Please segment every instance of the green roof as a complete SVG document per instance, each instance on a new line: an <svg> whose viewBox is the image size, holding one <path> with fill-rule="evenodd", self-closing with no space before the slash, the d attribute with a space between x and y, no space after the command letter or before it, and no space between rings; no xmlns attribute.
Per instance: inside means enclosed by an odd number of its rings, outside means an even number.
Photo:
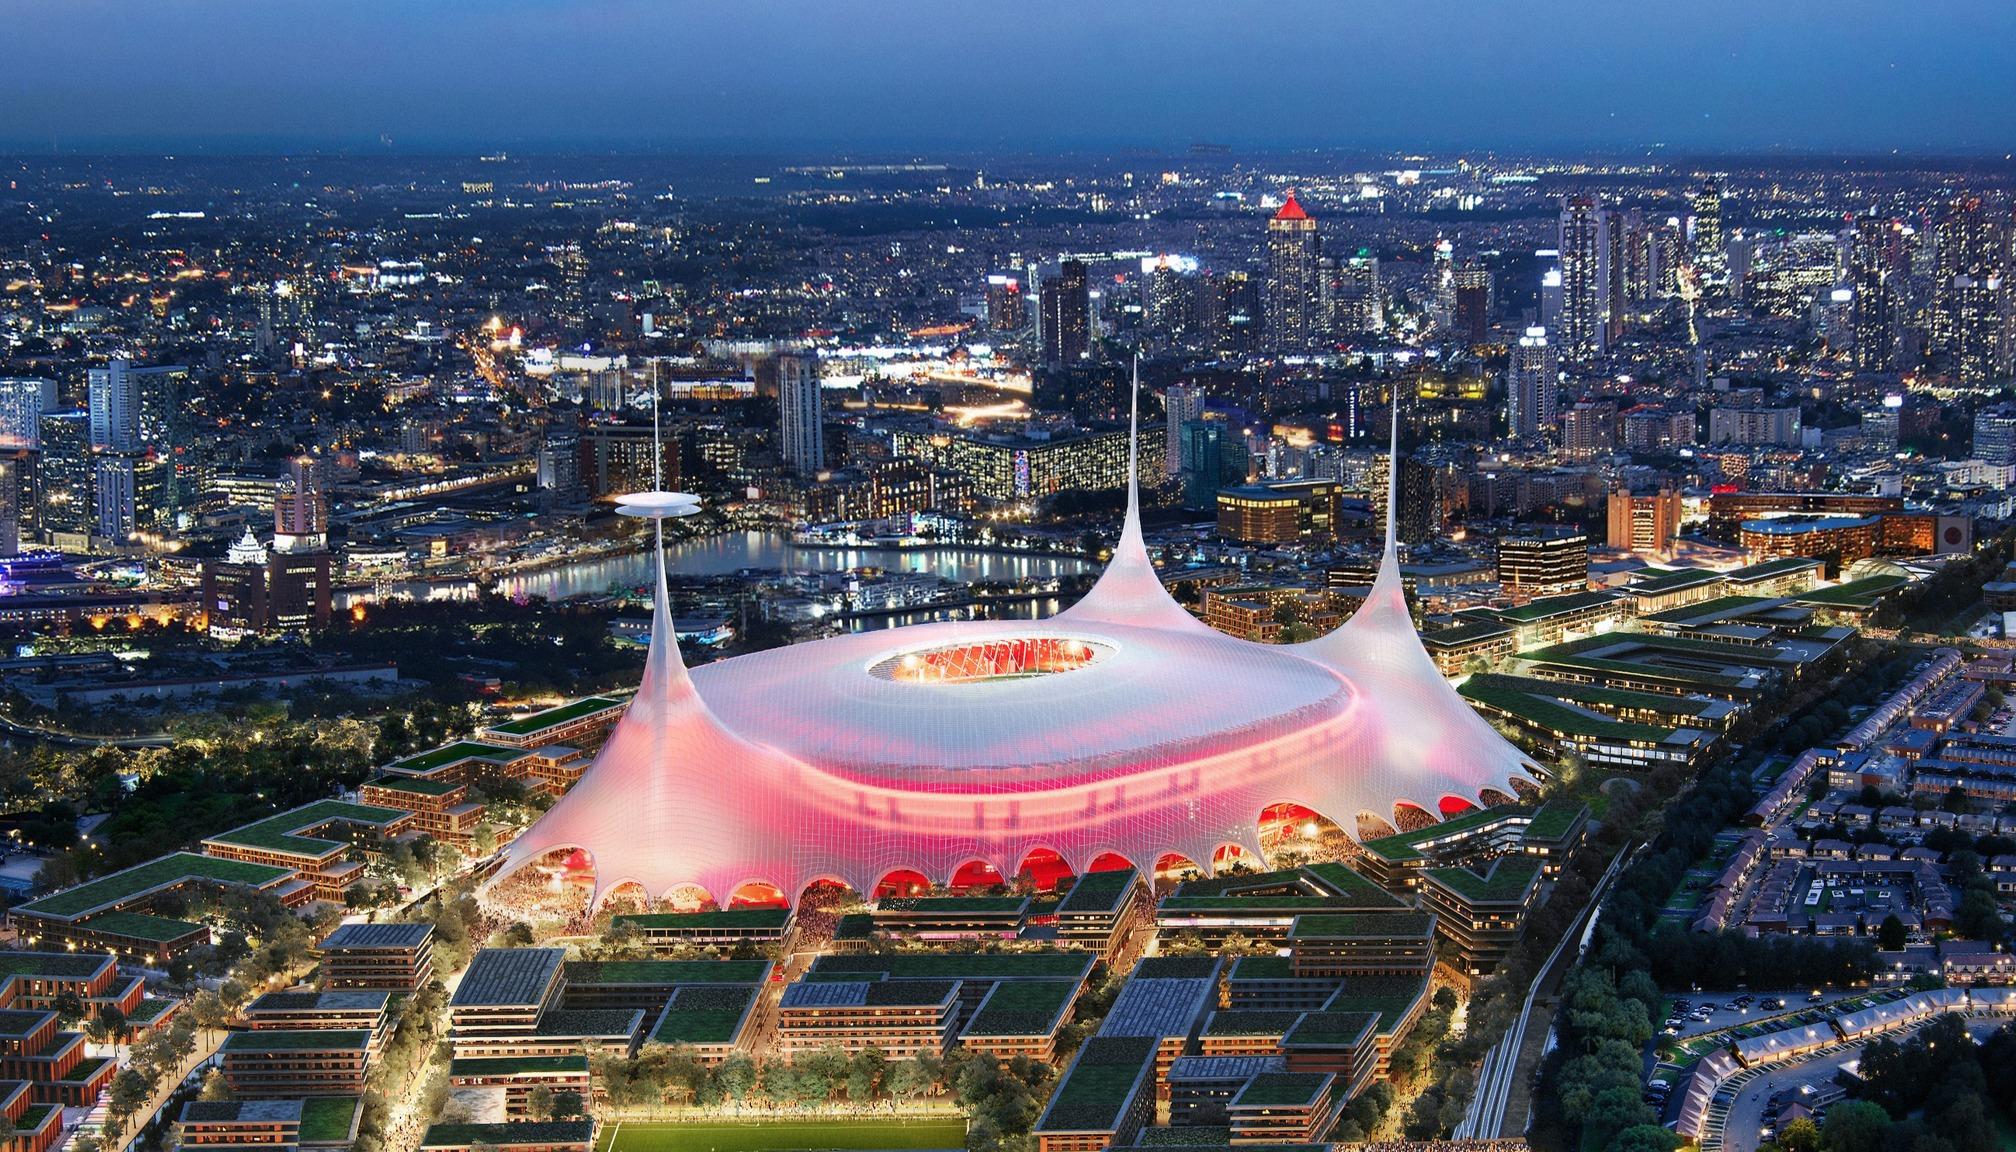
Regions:
<svg viewBox="0 0 2016 1152"><path fill-rule="evenodd" d="M1619 599L1615 593L1604 591L1588 591L1540 598L1518 607L1493 610L1500 618L1521 623L1544 619L1551 616L1582 611L1601 605L1613 603Z"/></svg>
<svg viewBox="0 0 2016 1152"><path fill-rule="evenodd" d="M1219 961L1212 955L1196 956L1157 956L1143 957L1137 962L1129 978L1202 980L1212 978L1218 970Z"/></svg>
<svg viewBox="0 0 2016 1152"><path fill-rule="evenodd" d="M1202 1033L1211 1036L1270 1036L1285 1035L1299 1020L1304 1013L1288 1010L1220 1010L1210 1013Z"/></svg>
<svg viewBox="0 0 2016 1152"><path fill-rule="evenodd" d="M681 961L644 960L640 961L572 961L564 963L563 972L570 986L581 985L757 984L767 979L770 961L699 960Z"/></svg>
<svg viewBox="0 0 2016 1152"><path fill-rule="evenodd" d="M1302 870L1318 878L1321 882L1338 891L1340 895L1357 900L1365 907L1404 907L1403 902L1372 881L1340 862L1330 861L1304 865Z"/></svg>
<svg viewBox="0 0 2016 1152"><path fill-rule="evenodd" d="M1592 716L1543 695L1510 689L1487 677L1473 677L1457 688L1464 698L1560 734L1624 742L1659 743L1671 735L1675 729Z"/></svg>
<svg viewBox="0 0 2016 1152"><path fill-rule="evenodd" d="M891 897L880 900L876 906L876 912L956 915L966 913L1019 913L1027 906L1028 898L1024 896L981 897L977 896L925 896L921 897Z"/></svg>
<svg viewBox="0 0 2016 1152"><path fill-rule="evenodd" d="M1361 847L1388 860L1408 860L1423 858L1417 845L1448 836L1461 834L1491 824L1507 817L1522 817L1531 811L1527 808L1515 806L1500 806L1474 810L1415 830L1367 841Z"/></svg>
<svg viewBox="0 0 2016 1152"><path fill-rule="evenodd" d="M292 869L243 861L222 859L185 852L177 852L51 895L13 909L18 912L68 919L104 909L169 885L187 881L262 887L294 876Z"/></svg>
<svg viewBox="0 0 2016 1152"><path fill-rule="evenodd" d="M1720 573L1698 568L1679 568L1662 570L1650 570L1628 585L1626 590L1632 592L1644 591L1661 592L1708 583L1725 579Z"/></svg>
<svg viewBox="0 0 2016 1152"><path fill-rule="evenodd" d="M1048 1034L1077 993L1078 985L1075 980L1003 980L996 984L965 1030L967 1036L1027 1036Z"/></svg>
<svg viewBox="0 0 2016 1152"><path fill-rule="evenodd" d="M465 760L475 758L504 763L530 754L522 749L486 744L474 741L460 741L394 761L387 768L407 773L422 774Z"/></svg>
<svg viewBox="0 0 2016 1152"><path fill-rule="evenodd" d="M1828 606L1865 607L1871 605L1883 595L1909 582L1905 577L1890 575L1877 575L1825 588L1799 593L1795 598L1795 602Z"/></svg>
<svg viewBox="0 0 2016 1152"><path fill-rule="evenodd" d="M1780 557L1766 560L1730 571L1725 575L1733 582L1764 579L1807 568L1822 566L1825 562L1819 558L1801 557Z"/></svg>
<svg viewBox="0 0 2016 1152"><path fill-rule="evenodd" d="M378 827L411 817L409 813L401 809L353 804L323 799L207 839L208 843L320 857L349 847L348 842L327 840L302 834L302 830L339 822Z"/></svg>
<svg viewBox="0 0 2016 1152"><path fill-rule="evenodd" d="M522 736L560 725L610 709L622 707L622 701L600 697L590 697L512 720L489 726L488 730L515 736Z"/></svg>
<svg viewBox="0 0 2016 1152"><path fill-rule="evenodd" d="M1400 976L1350 976L1324 1007L1324 1011L1330 1013L1375 1012L1381 1015L1380 1028L1385 1033L1392 1032L1404 1016L1427 991L1428 977L1424 974Z"/></svg>
<svg viewBox="0 0 2016 1152"><path fill-rule="evenodd" d="M299 1030L264 1030L236 1032L227 1037L221 1048L226 1052L248 1052L314 1050L351 1050L368 1048L372 1032L364 1029L303 1029Z"/></svg>
<svg viewBox="0 0 2016 1152"><path fill-rule="evenodd" d="M107 953L88 953L17 951L0 951L0 980L17 976L34 976L70 979L82 979L96 975L113 957Z"/></svg>
<svg viewBox="0 0 2016 1152"><path fill-rule="evenodd" d="M1330 1073L1284 1073L1263 1073L1252 1078L1231 1102L1231 1106L1264 1107L1291 1107L1307 1105L1315 1101L1332 1081Z"/></svg>
<svg viewBox="0 0 2016 1152"><path fill-rule="evenodd" d="M1425 869L1425 875L1470 901L1499 902L1520 899L1536 881L1543 863L1542 858L1534 855L1516 854L1497 858L1486 873L1481 874L1468 868L1454 867Z"/></svg>
<svg viewBox="0 0 2016 1152"><path fill-rule="evenodd" d="M1728 707L1724 702L1584 684L1556 681L1499 673L1486 673L1469 677L1464 686L1489 685L1503 690L1550 697L1586 705L1601 711L1647 710L1670 716L1702 717L1711 711Z"/></svg>
<svg viewBox="0 0 2016 1152"><path fill-rule="evenodd" d="M1355 1045L1377 1026L1380 1014L1372 1011L1322 1011L1307 1013L1283 1039L1283 1047L1304 1045L1319 1046Z"/></svg>
<svg viewBox="0 0 2016 1152"><path fill-rule="evenodd" d="M449 1072L450 1076L501 1076L534 1073L587 1073L589 1068L588 1057L584 1054L553 1056L460 1058L450 1061Z"/></svg>
<svg viewBox="0 0 2016 1152"><path fill-rule="evenodd" d="M152 915L120 911L103 913L92 917L83 925L88 931L129 938L163 943L178 940L193 933L204 931L202 925L181 920Z"/></svg>
<svg viewBox="0 0 2016 1152"><path fill-rule="evenodd" d="M1343 914L1305 915L1296 917L1289 934L1289 939L1399 937L1425 937L1432 933L1433 919L1429 913L1407 911Z"/></svg>
<svg viewBox="0 0 2016 1152"><path fill-rule="evenodd" d="M1258 956L1248 955L1235 958L1228 979L1232 981L1249 980L1271 980L1296 979L1292 958L1278 955L1266 955Z"/></svg>
<svg viewBox="0 0 2016 1152"><path fill-rule="evenodd" d="M62 1082L81 1083L91 1080L95 1074L112 1062L110 1057L97 1057L87 1056L68 1072L59 1077Z"/></svg>
<svg viewBox="0 0 2016 1152"><path fill-rule="evenodd" d="M1501 623L1471 622L1425 632L1421 636L1422 642L1430 646L1450 647L1510 636L1513 630L1510 626Z"/></svg>
<svg viewBox="0 0 2016 1152"><path fill-rule="evenodd" d="M146 997L126 1016L129 1022L141 1024L150 1023L160 1018L178 1003L178 999Z"/></svg>
<svg viewBox="0 0 2016 1152"><path fill-rule="evenodd" d="M1728 595L1691 605L1670 609L1640 617L1641 621L1677 624L1704 618L1726 615L1754 605L1775 602L1774 598L1739 595Z"/></svg>
<svg viewBox="0 0 2016 1152"><path fill-rule="evenodd" d="M790 908L746 908L689 913L654 913L617 915L612 919L612 926L629 925L642 930L691 930L708 931L722 929L782 928L791 920Z"/></svg>
<svg viewBox="0 0 2016 1152"><path fill-rule="evenodd" d="M726 1044L734 1041L740 1025L758 991L754 986L686 986L677 990L651 1033L653 1042L668 1044Z"/></svg>
<svg viewBox="0 0 2016 1152"><path fill-rule="evenodd" d="M639 1009L548 1009L540 1015L534 1029L534 1035L554 1037L607 1037L614 1036L633 1037L642 1025L644 1013ZM715 990L753 994L753 990L736 987L728 987Z"/></svg>
<svg viewBox="0 0 2016 1152"><path fill-rule="evenodd" d="M594 1121L587 1119L561 1121L492 1123L444 1123L429 1125L421 1142L421 1148L459 1147L480 1144L507 1146L530 1144L590 1143L594 1135Z"/></svg>
<svg viewBox="0 0 2016 1152"><path fill-rule="evenodd" d="M843 972L856 979L865 973L881 973L892 979L984 979L1085 978L1094 958L1084 951L1045 950L1026 952L981 953L963 952L922 952L873 955L821 955L814 960L812 972L827 978Z"/></svg>
<svg viewBox="0 0 2016 1152"><path fill-rule="evenodd" d="M1087 1039L1059 1084L1036 1131L1114 1131L1144 1071L1151 1067L1159 1044L1158 1038L1095 1036Z"/></svg>
<svg viewBox="0 0 2016 1152"><path fill-rule="evenodd" d="M50 1018L51 1013L45 1010L20 1009L16 1010L0 1009L0 1036L12 1039L23 1037Z"/></svg>
<svg viewBox="0 0 2016 1152"><path fill-rule="evenodd" d="M303 1098L299 1134L299 1140L304 1143L341 1143L350 1139L361 1101L355 1097L331 1096L318 1096Z"/></svg>
<svg viewBox="0 0 2016 1152"><path fill-rule="evenodd" d="M433 780L410 776L381 776L368 781L366 786L436 797L447 795L464 786L445 780Z"/></svg>
<svg viewBox="0 0 2016 1152"><path fill-rule="evenodd" d="M1524 833L1524 838L1528 840L1555 840L1566 834L1587 811L1586 806L1577 801L1563 798L1554 798L1546 801L1535 812Z"/></svg>
<svg viewBox="0 0 2016 1152"><path fill-rule="evenodd" d="M1132 890L1138 879L1137 870L1130 868L1086 873L1078 877L1069 892L1055 910L1059 913L1101 913L1115 910L1126 893Z"/></svg>

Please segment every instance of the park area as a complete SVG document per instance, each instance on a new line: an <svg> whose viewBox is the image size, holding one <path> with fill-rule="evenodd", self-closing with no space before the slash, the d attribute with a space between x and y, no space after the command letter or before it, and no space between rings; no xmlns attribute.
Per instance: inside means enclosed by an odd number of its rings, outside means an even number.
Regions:
<svg viewBox="0 0 2016 1152"><path fill-rule="evenodd" d="M820 1152L863 1149L955 1149L964 1148L966 1123L963 1117L937 1117L726 1120L699 1120L688 1122L619 1122L602 1126L594 1152Z"/></svg>

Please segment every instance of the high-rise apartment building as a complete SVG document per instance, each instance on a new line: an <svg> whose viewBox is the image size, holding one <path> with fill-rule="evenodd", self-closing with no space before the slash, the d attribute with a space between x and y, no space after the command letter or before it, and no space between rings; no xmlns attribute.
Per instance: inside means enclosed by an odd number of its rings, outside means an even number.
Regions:
<svg viewBox="0 0 2016 1152"><path fill-rule="evenodd" d="M2011 365L2011 233L2007 212L1988 208L1977 196L1957 198L1935 225L1936 258L1932 306L1931 351L1945 358L1958 381L1969 384L1984 383L2008 377Z"/></svg>
<svg viewBox="0 0 2016 1152"><path fill-rule="evenodd" d="M1564 454L1583 458L1613 452L1618 447L1618 406L1614 399L1578 402L1561 415L1562 445Z"/></svg>
<svg viewBox="0 0 2016 1152"><path fill-rule="evenodd" d="M1606 216L1591 196L1577 195L1564 198L1559 219L1559 243L1562 298L1558 332L1560 354L1565 362L1583 364L1601 355L1607 346L1609 299Z"/></svg>
<svg viewBox="0 0 2016 1152"><path fill-rule="evenodd" d="M1311 347L1322 332L1319 313L1321 242L1317 223L1291 193L1267 224L1268 278L1266 297L1266 334L1270 347L1282 350L1299 350Z"/></svg>
<svg viewBox="0 0 2016 1152"><path fill-rule="evenodd" d="M1058 276L1043 279L1040 296L1042 345L1044 364L1053 367L1075 365L1089 358L1091 350L1091 325L1090 298L1087 267L1081 260L1067 259L1061 263Z"/></svg>
<svg viewBox="0 0 2016 1152"><path fill-rule="evenodd" d="M1166 418L1165 433L1165 474L1172 477L1182 474L1187 461L1184 429L1187 424L1201 419L1204 411L1205 395L1203 388L1195 384L1179 383L1170 386L1165 393L1164 404Z"/></svg>
<svg viewBox="0 0 2016 1152"><path fill-rule="evenodd" d="M37 463L40 503L38 522L44 538L53 542L59 534L79 548L97 521L94 491L94 464L90 439L90 418L84 410L45 412L40 421L41 450Z"/></svg>
<svg viewBox="0 0 2016 1152"><path fill-rule="evenodd" d="M987 325L991 332L1019 332L1027 325L1027 303L1020 278L1011 274L992 274L987 277L985 302Z"/></svg>
<svg viewBox="0 0 2016 1152"><path fill-rule="evenodd" d="M1492 276L1487 268L1472 265L1455 269L1451 274L1451 326L1456 338L1471 345L1484 344L1488 338L1490 314L1492 306Z"/></svg>
<svg viewBox="0 0 2016 1152"><path fill-rule="evenodd" d="M2016 465L2016 409L2005 404L1981 409L1976 412L1973 423L1972 457L1992 465Z"/></svg>
<svg viewBox="0 0 2016 1152"><path fill-rule="evenodd" d="M57 408L58 396L56 381L42 378L0 378L0 449L34 449L39 447L39 424L42 414Z"/></svg>
<svg viewBox="0 0 2016 1152"><path fill-rule="evenodd" d="M1691 230L1693 260L1704 281L1712 285L1726 281L1729 271L1723 226L1723 197L1719 179L1709 176L1692 198Z"/></svg>
<svg viewBox="0 0 2016 1152"><path fill-rule="evenodd" d="M1848 271L1854 366L1870 371L1887 371L1896 367L1902 301L1897 281L1902 264L1902 233L1894 220L1866 214L1855 220L1849 247Z"/></svg>
<svg viewBox="0 0 2016 1152"><path fill-rule="evenodd" d="M807 352L781 355L777 358L779 412L780 416L780 455L787 466L801 476L812 477L824 468L823 402L816 354Z"/></svg>
<svg viewBox="0 0 2016 1152"><path fill-rule="evenodd" d="M1559 358L1545 327L1528 327L1516 346L1512 348L1507 374L1507 434L1516 437L1533 437L1558 422Z"/></svg>

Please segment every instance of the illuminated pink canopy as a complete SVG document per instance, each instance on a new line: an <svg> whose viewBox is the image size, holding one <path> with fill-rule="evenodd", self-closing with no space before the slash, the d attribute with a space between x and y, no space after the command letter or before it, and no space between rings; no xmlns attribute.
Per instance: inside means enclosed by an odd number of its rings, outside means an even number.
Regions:
<svg viewBox="0 0 2016 1152"><path fill-rule="evenodd" d="M1050 849L1078 870L1110 851L1145 869L1172 851L1208 868L1221 844L1259 853L1259 815L1280 802L1304 805L1352 831L1361 812L1391 821L1397 804L1437 813L1447 800L1481 805L1481 793L1532 779L1533 766L1455 693L1420 644L1403 596L1390 516L1383 563L1362 609L1331 635L1294 647L1253 644L1207 628L1166 595L1144 544L1132 488L1124 528L1109 567L1081 601L1049 621L944 622L838 637L721 661L689 674L674 644L661 555L649 657L637 697L582 780L509 848L499 879L556 850L581 849L594 863L596 904L618 885L633 882L655 897L695 884L723 903L743 883L765 882L792 896L816 879L835 879L867 894L892 870L909 869L941 882L975 859L1009 876L1033 850Z"/></svg>

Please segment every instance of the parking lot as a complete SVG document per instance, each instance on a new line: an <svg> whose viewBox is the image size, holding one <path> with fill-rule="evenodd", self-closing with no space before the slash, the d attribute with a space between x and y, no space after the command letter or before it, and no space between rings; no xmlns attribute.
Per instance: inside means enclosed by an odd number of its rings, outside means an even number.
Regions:
<svg viewBox="0 0 2016 1152"><path fill-rule="evenodd" d="M1691 996L1667 998L1667 1015L1654 1022L1660 1059L1683 1065L1716 1048L1751 1034L1812 1022L1906 994L1907 990L1806 989L1761 992L1699 993ZM1783 1001L1783 1007L1765 1007L1775 1001ZM1684 1001L1690 1006L1684 1011L1677 1006Z"/></svg>

